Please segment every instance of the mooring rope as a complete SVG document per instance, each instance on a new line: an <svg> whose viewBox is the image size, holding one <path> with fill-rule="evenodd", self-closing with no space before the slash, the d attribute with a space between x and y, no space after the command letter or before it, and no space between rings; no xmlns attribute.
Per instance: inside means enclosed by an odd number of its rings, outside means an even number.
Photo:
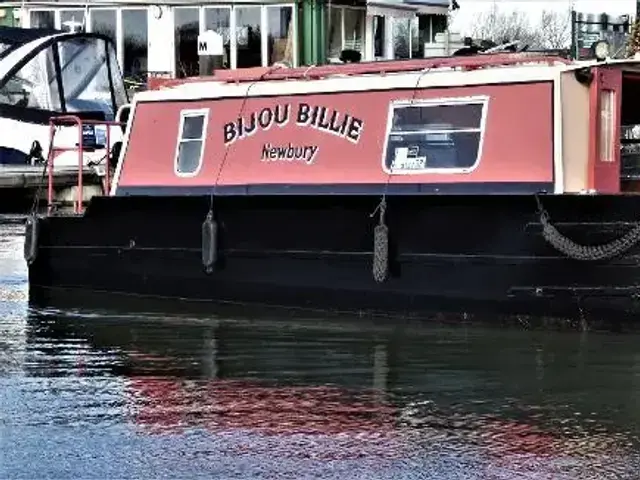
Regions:
<svg viewBox="0 0 640 480"><path fill-rule="evenodd" d="M206 217L202 224L202 262L206 272L211 273L218 259L218 234L219 230L214 211L214 203L215 192L217 188L232 145L228 145L225 149L214 183L209 196L209 208ZM252 88L266 77L270 73L283 67L277 65L272 67L261 75L258 79L253 81L247 88L238 113L238 118L242 117L249 98L249 94Z"/></svg>
<svg viewBox="0 0 640 480"><path fill-rule="evenodd" d="M370 216L372 219L378 212L379 216L378 224L374 227L373 244L373 260L372 271L374 280L379 283L385 282L389 276L389 229L386 223L387 199L390 182L393 174L392 168L389 168L380 201ZM409 105L412 105L416 98L421 80L433 68L430 67L420 72L413 90L412 96L409 101Z"/></svg>

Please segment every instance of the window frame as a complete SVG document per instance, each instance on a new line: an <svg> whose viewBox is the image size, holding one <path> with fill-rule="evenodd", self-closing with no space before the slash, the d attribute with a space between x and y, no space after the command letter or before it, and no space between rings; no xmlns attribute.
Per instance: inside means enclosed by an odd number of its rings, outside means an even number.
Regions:
<svg viewBox="0 0 640 480"><path fill-rule="evenodd" d="M345 10L351 10L356 11L360 14L364 14L363 21L360 28L360 32L362 40L361 53L362 57L364 58L367 48L366 43L366 38L368 17L366 12L366 8L358 6L330 5L329 9L334 9L340 12L340 37L341 41L340 46L340 50L337 57L329 56L330 39L329 38L329 31L326 32L327 37L326 54L327 63L341 63L339 60L340 53L345 49L346 40L345 21ZM328 15L331 15L330 10L328 10Z"/></svg>
<svg viewBox="0 0 640 480"><path fill-rule="evenodd" d="M465 174L472 173L479 166L482 156L486 128L486 120L490 96L478 95L477 96L461 97L443 97L434 99L400 100L392 101L389 105L385 137L381 160L382 171L389 175L409 175L432 174ZM478 128L458 128L446 130L433 130L434 133L453 132L479 132L479 136L478 149L475 161L470 167L448 168L436 167L438 168L426 168L418 170L396 170L387 167L386 163L389 140L392 131L394 111L399 108L418 107L429 107L450 106L452 105L481 105L482 110L480 120L480 124ZM420 132L425 133L432 132L426 129L414 133Z"/></svg>
<svg viewBox="0 0 640 480"><path fill-rule="evenodd" d="M237 70L237 8L250 7L256 7L260 8L261 52L261 67L269 67L268 60L268 20L267 9L272 8L290 8L292 15L291 20L293 32L292 67L297 67L299 64L299 47L300 43L299 34L299 27L297 11L297 3L289 1L265 4L243 3L245 4L209 4L197 6L187 5L175 5L172 9L195 8L199 10L199 32L202 34L205 30L205 10L212 9L228 9L230 13L229 20L230 57L229 60L229 70ZM174 58L173 73L174 77L177 73L177 66ZM175 33L175 16L172 21Z"/></svg>
<svg viewBox="0 0 640 480"><path fill-rule="evenodd" d="M199 109L186 109L180 111L180 119L178 128L178 132L174 157L174 173L177 177L186 178L196 177L202 169L207 136L207 132L210 109L208 108L203 108ZM191 142L194 141L200 141L201 145L197 167L193 172L181 172L179 169L179 161L180 145L184 142ZM204 117L201 135L200 139L183 139L185 119L189 117L198 117L200 116Z"/></svg>

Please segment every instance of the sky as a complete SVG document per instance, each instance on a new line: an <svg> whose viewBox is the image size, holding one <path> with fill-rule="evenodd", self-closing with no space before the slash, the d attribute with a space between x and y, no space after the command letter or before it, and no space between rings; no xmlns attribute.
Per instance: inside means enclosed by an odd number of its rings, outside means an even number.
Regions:
<svg viewBox="0 0 640 480"><path fill-rule="evenodd" d="M466 34L479 13L490 10L494 4L502 11L520 10L530 16L532 25L538 22L541 10L548 10L565 11L573 7L576 11L584 13L601 13L605 12L611 15L635 14L636 0L557 0L553 1L531 0L457 0L461 8L453 14L451 31Z"/></svg>

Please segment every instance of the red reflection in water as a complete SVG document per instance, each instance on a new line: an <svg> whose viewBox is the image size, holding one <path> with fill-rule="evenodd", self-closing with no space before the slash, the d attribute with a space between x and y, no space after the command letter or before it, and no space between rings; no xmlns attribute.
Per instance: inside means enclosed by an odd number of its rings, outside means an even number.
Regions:
<svg viewBox="0 0 640 480"><path fill-rule="evenodd" d="M134 402L136 424L162 430L182 430L196 427L214 430L249 429L257 433L269 435L298 434L314 434L335 435L343 433L391 432L394 428L394 408L385 403L381 395L374 392L349 392L332 386L302 387L291 387L265 386L244 381L226 380L204 381L188 381L173 379L138 377L130 380L128 389Z"/></svg>

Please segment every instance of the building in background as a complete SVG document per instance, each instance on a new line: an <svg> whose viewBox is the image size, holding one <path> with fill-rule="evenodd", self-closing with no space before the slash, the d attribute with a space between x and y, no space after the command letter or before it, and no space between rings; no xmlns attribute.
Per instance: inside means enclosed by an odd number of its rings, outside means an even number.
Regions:
<svg viewBox="0 0 640 480"><path fill-rule="evenodd" d="M112 37L117 47L118 59L127 77L158 76L182 77L200 74L197 37L201 32L211 29L224 36L225 55L218 62L217 68L238 68L271 65L276 62L285 62L293 66L336 62L342 49L357 49L365 60L424 57L426 44L435 42L437 34L446 31L449 0L246 0L242 2L163 0L151 3L137 0L121 1L25 1L5 2L0 10L8 17L20 20L22 26L70 30L84 26L89 31L102 33Z"/></svg>

